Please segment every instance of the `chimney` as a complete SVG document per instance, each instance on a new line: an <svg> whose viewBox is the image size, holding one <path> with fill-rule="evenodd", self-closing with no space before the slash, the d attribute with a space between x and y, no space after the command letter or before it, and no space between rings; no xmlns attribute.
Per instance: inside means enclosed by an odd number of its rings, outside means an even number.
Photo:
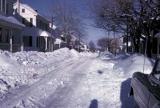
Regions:
<svg viewBox="0 0 160 108"><path fill-rule="evenodd" d="M17 11L20 15L20 0L17 0Z"/></svg>

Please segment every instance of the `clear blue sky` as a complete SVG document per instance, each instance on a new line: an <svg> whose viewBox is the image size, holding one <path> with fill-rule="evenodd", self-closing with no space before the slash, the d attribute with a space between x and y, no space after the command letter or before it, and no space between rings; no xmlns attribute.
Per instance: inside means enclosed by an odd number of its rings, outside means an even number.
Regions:
<svg viewBox="0 0 160 108"><path fill-rule="evenodd" d="M100 29L95 28L89 25L91 25L95 22L89 18L88 17L92 14L90 14L88 2L87 1L89 0L65 0L68 2L74 7L78 8L78 10L80 14L81 19L83 19L83 21L85 24L86 35L85 40L87 40L88 43L91 40L93 40L95 43L97 39L105 36L105 33ZM35 9L39 11L42 14L46 16L49 16L50 15L50 11L54 0L21 0L21 2L25 3L31 6Z"/></svg>

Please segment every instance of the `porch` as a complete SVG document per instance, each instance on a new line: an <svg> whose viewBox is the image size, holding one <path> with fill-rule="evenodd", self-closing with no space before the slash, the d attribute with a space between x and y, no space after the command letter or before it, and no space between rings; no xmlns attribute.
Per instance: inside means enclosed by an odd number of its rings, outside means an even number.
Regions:
<svg viewBox="0 0 160 108"><path fill-rule="evenodd" d="M41 52L53 51L54 49L54 39L49 32L41 30L41 29L34 27L31 28L27 27L26 27L24 32L23 30L23 36L24 50L29 51L43 51Z"/></svg>
<svg viewBox="0 0 160 108"><path fill-rule="evenodd" d="M0 48L1 50L5 50L13 52L24 50L23 49L22 37L21 32L24 26L13 17L7 17L0 15Z"/></svg>

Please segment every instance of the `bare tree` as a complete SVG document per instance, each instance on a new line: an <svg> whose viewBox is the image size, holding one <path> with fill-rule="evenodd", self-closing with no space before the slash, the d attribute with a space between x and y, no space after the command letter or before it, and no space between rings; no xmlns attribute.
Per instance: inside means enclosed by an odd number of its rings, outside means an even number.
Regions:
<svg viewBox="0 0 160 108"><path fill-rule="evenodd" d="M141 41L139 40L143 40L143 46L145 46L147 50L147 55L150 56L153 49L153 46L154 42L152 42L154 36L160 29L159 24L160 26L160 4L159 0L99 0L96 2L100 1L98 5L98 9L96 6L95 12L97 17L96 22L98 27L102 28L108 31L124 32L125 36L127 37L131 37L132 39L134 49L136 52L140 52L140 45Z"/></svg>
<svg viewBox="0 0 160 108"><path fill-rule="evenodd" d="M110 52L112 52L115 56L117 53L117 52L120 48L120 42L118 38L113 38L111 41L110 48Z"/></svg>
<svg viewBox="0 0 160 108"><path fill-rule="evenodd" d="M57 1L53 1L52 11L53 17L57 26L60 28L67 44L69 46L71 39L71 35L75 34L74 35L80 40L84 35L84 32L83 27L81 23L81 21L77 13L77 9L76 9L65 0L55 0Z"/></svg>
<svg viewBox="0 0 160 108"><path fill-rule="evenodd" d="M93 41L90 41L89 43L89 47L90 51L95 52L96 48L96 47Z"/></svg>
<svg viewBox="0 0 160 108"><path fill-rule="evenodd" d="M98 46L102 48L100 49L103 51L107 50L108 52L110 49L109 50L111 43L111 39L109 38L102 38L98 40L97 43Z"/></svg>

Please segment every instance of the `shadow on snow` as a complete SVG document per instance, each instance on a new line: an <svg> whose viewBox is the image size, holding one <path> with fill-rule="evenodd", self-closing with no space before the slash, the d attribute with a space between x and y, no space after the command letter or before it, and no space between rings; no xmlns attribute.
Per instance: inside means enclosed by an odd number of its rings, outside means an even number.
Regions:
<svg viewBox="0 0 160 108"><path fill-rule="evenodd" d="M98 108L98 101L95 99L93 99L90 104L89 108Z"/></svg>
<svg viewBox="0 0 160 108"><path fill-rule="evenodd" d="M130 78L126 80L121 83L121 91L120 96L121 104L121 108L135 108L134 100L133 97L129 97L130 87L131 82L131 78Z"/></svg>

